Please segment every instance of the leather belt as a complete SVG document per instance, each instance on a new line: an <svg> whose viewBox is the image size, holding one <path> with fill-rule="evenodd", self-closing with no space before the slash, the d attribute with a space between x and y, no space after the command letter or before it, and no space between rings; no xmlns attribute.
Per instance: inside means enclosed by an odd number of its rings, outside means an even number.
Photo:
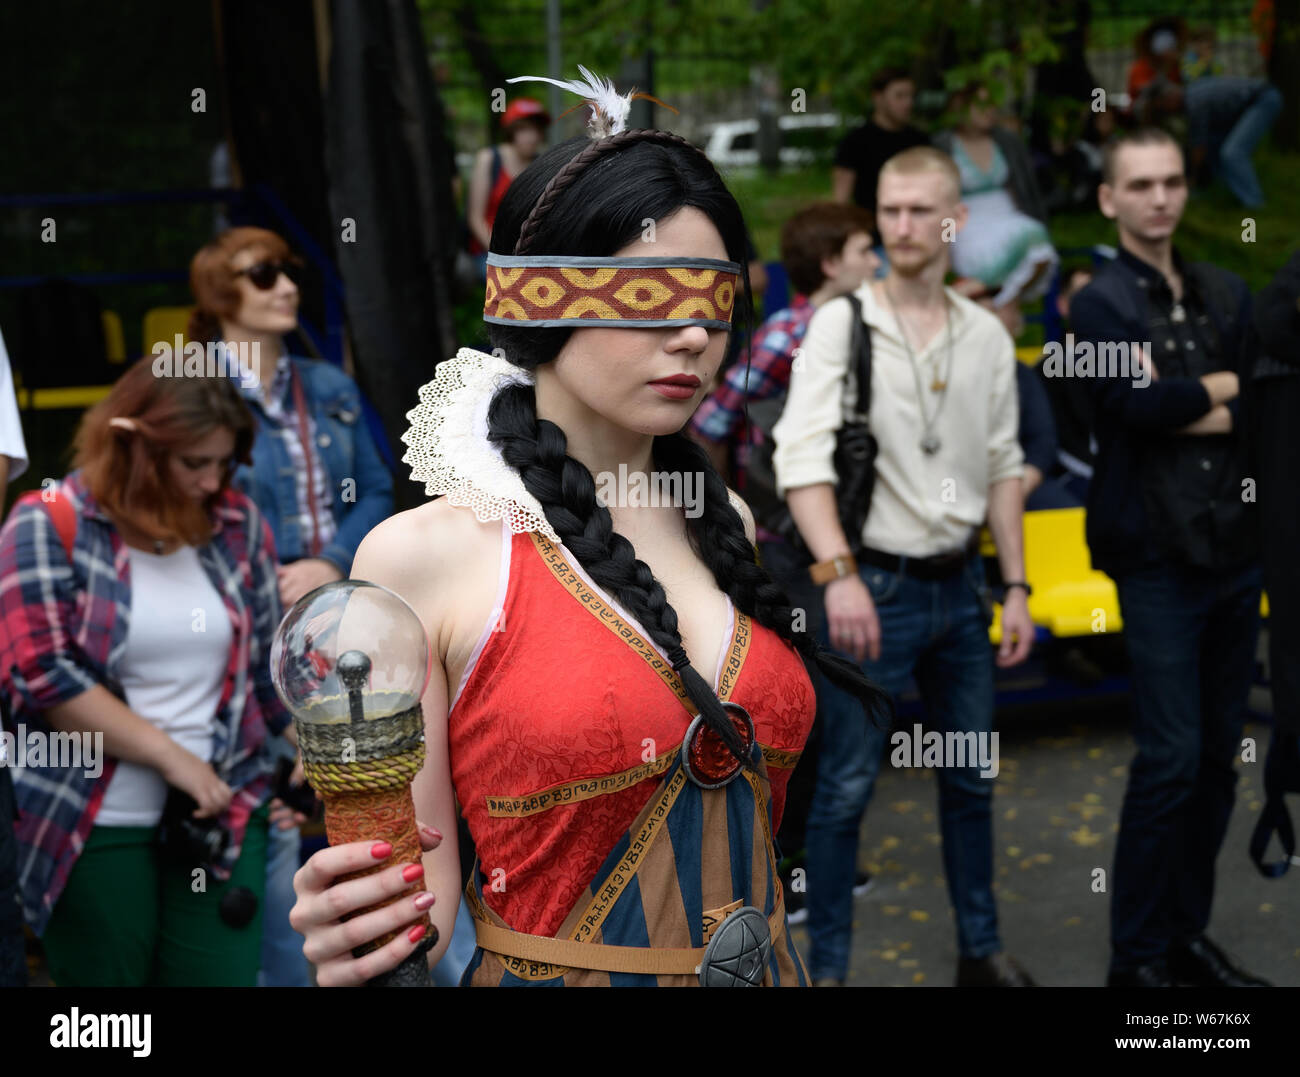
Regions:
<svg viewBox="0 0 1300 1077"><path fill-rule="evenodd" d="M471 900L470 908L474 921L478 945L487 951L531 961L565 967L628 973L692 975L697 972L706 952L706 947L683 949L610 945L526 934L493 924L480 917L483 911ZM785 915L782 887L778 884L775 909L768 919L773 946L784 935Z"/></svg>
<svg viewBox="0 0 1300 1077"><path fill-rule="evenodd" d="M978 548L978 538L976 535L964 548L923 558L902 557L865 546L856 556L856 561L922 580L937 580L948 579L961 573L968 559Z"/></svg>

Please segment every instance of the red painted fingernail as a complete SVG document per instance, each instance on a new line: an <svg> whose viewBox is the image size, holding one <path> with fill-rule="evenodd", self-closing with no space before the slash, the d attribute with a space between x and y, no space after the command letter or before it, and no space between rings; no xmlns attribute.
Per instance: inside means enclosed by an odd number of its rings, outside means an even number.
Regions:
<svg viewBox="0 0 1300 1077"><path fill-rule="evenodd" d="M407 937L409 942L414 943L418 942L424 935L427 929L426 925L422 924L411 929L408 933Z"/></svg>
<svg viewBox="0 0 1300 1077"><path fill-rule="evenodd" d="M433 894L428 892L423 892L417 896L414 900L415 907L421 911L427 910L434 904L435 898Z"/></svg>
<svg viewBox="0 0 1300 1077"><path fill-rule="evenodd" d="M424 870L422 864L411 864L404 868L402 872L403 880L409 883L414 881L423 875Z"/></svg>
<svg viewBox="0 0 1300 1077"><path fill-rule="evenodd" d="M391 855L393 848L390 842L382 841L372 846L370 852L372 857L378 860L384 859Z"/></svg>

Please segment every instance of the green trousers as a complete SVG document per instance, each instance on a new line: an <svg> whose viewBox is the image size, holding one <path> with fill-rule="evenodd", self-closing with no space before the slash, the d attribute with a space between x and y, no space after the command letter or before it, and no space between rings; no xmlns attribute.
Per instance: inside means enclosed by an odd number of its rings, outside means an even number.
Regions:
<svg viewBox="0 0 1300 1077"><path fill-rule="evenodd" d="M255 986L260 962L267 850L269 805L264 805L251 816L237 864L227 882L161 860L155 847L157 827L94 827L55 906L42 939L51 977L56 986ZM245 886L257 897L257 914L242 928L231 928L220 918L219 905L228 889Z"/></svg>

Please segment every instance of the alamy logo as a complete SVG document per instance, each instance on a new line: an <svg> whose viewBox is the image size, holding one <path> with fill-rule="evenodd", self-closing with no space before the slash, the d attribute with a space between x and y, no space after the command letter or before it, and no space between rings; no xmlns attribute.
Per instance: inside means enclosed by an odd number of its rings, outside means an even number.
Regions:
<svg viewBox="0 0 1300 1077"><path fill-rule="evenodd" d="M1076 342L1073 333L1067 333L1064 345L1058 342L1050 342L1044 346L1044 355L1041 365L1043 376L1051 378L1128 378L1136 389L1145 387L1151 382L1151 368L1143 359L1143 354L1151 355L1151 342L1101 342L1095 345L1090 341Z"/></svg>
<svg viewBox="0 0 1300 1077"><path fill-rule="evenodd" d="M618 474L604 470L595 476L597 500L605 507L655 507L684 506L686 518L698 518L702 513L702 500L704 477L702 472L629 472L626 463L619 463Z"/></svg>
<svg viewBox="0 0 1300 1077"><path fill-rule="evenodd" d="M933 730L924 733L921 724L915 723L911 732L899 729L891 735L890 743L893 748L890 759L893 767L960 768L980 766L980 777L995 778L999 772L999 732L953 731L941 732Z"/></svg>
<svg viewBox="0 0 1300 1077"><path fill-rule="evenodd" d="M74 1047L89 1048L131 1048L134 1057L148 1057L151 1052L151 1014L106 1014L82 1013L74 1005L69 1014L57 1013L50 1017L50 1046L54 1048Z"/></svg>
<svg viewBox="0 0 1300 1077"><path fill-rule="evenodd" d="M182 334L176 334L173 343L159 341L152 346L152 371L155 377L238 377L244 388L253 389L260 383L250 360L260 358L260 342L241 342L229 345L222 341L211 341L206 344L195 341L185 342Z"/></svg>
<svg viewBox="0 0 1300 1077"><path fill-rule="evenodd" d="M18 724L16 735L6 730L0 733L0 766L70 769L83 769L88 778L98 778L103 772L103 733L29 730L22 724Z"/></svg>

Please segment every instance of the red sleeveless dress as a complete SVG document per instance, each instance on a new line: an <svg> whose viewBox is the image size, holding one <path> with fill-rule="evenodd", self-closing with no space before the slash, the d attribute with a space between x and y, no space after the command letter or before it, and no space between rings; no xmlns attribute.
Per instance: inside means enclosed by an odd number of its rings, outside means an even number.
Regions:
<svg viewBox="0 0 1300 1077"><path fill-rule="evenodd" d="M690 720L679 681L666 657L618 602L598 588L567 549L538 534L511 534L505 522L497 602L451 703L448 720L453 785L477 847L484 901L513 931L554 936L612 850L644 808L675 759ZM815 712L815 694L797 651L775 633L732 607L731 623L719 670L699 670L708 682L723 684L753 718L770 782L773 835L779 827L788 779L811 729ZM705 859L727 858L728 837L703 833Z"/></svg>

